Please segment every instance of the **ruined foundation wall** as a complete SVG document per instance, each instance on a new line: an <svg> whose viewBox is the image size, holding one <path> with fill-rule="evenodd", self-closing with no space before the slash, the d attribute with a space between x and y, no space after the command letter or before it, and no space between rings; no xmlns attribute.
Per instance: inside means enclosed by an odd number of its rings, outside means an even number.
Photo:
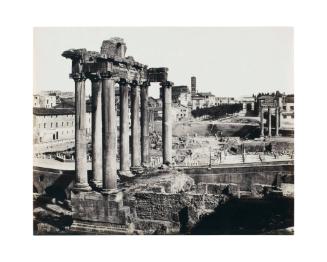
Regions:
<svg viewBox="0 0 327 262"><path fill-rule="evenodd" d="M181 233L183 229L191 228L200 220L201 216L209 214L217 207L233 197L239 197L239 187L235 184L204 184L196 185L192 179L184 174L173 172L173 174L169 174L150 176L146 178L140 178L136 184L126 184L119 192L107 195L96 192L86 192L72 193L73 218L74 222L70 230L77 232L116 234L118 233L129 234L174 234Z"/></svg>
<svg viewBox="0 0 327 262"><path fill-rule="evenodd" d="M193 178L196 183L232 183L240 185L240 191L251 191L251 186L254 184L263 184L280 186L281 183L294 183L294 164L273 165L275 166L269 165L264 166L260 164L256 166L241 166L237 167L233 166L229 167L213 168L209 170L205 168L200 168L184 169L184 172Z"/></svg>

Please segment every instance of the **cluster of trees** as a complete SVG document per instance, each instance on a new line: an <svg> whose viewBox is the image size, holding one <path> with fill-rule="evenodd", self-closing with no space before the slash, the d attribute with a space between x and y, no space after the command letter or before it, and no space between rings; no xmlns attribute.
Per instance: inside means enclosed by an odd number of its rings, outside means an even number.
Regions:
<svg viewBox="0 0 327 262"><path fill-rule="evenodd" d="M278 91L270 93L269 92L265 93L258 93L257 95L258 99L260 96L276 96L278 97L283 96L281 95L283 94ZM253 96L254 97L255 97L254 93Z"/></svg>
<svg viewBox="0 0 327 262"><path fill-rule="evenodd" d="M208 116L213 119L217 119L227 115L227 114L231 114L240 112L243 108L243 107L242 103L238 103L236 104L220 104L222 105L206 108L200 108L191 111L192 116L196 118L197 117Z"/></svg>

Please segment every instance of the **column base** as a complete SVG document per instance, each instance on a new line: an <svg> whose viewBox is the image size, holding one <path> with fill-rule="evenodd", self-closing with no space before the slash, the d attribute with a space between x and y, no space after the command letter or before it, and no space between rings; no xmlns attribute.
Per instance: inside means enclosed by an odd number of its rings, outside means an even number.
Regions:
<svg viewBox="0 0 327 262"><path fill-rule="evenodd" d="M142 163L142 168L145 169L149 168L150 167L150 163L146 162Z"/></svg>
<svg viewBox="0 0 327 262"><path fill-rule="evenodd" d="M86 183L76 183L73 188L73 191L80 192L87 192L92 190L92 188Z"/></svg>
<svg viewBox="0 0 327 262"><path fill-rule="evenodd" d="M131 172L137 174L142 174L144 172L144 168L141 166L133 166L135 167L131 167Z"/></svg>
<svg viewBox="0 0 327 262"><path fill-rule="evenodd" d="M94 180L90 181L91 186L95 187L96 188L102 188L103 183L102 180Z"/></svg>
<svg viewBox="0 0 327 262"><path fill-rule="evenodd" d="M160 167L160 169L167 170L171 169L171 165L170 165L166 163L167 164L162 164Z"/></svg>
<svg viewBox="0 0 327 262"><path fill-rule="evenodd" d="M102 189L101 192L101 194L108 195L114 195L120 192L118 189Z"/></svg>
<svg viewBox="0 0 327 262"><path fill-rule="evenodd" d="M119 170L118 173L119 176L124 177L134 177L134 176L130 170Z"/></svg>

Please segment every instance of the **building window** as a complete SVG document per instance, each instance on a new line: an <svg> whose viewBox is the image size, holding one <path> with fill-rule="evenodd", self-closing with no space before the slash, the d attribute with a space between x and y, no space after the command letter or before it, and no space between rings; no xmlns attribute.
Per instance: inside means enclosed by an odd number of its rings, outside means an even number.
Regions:
<svg viewBox="0 0 327 262"><path fill-rule="evenodd" d="M286 106L283 106L283 110L286 110Z"/></svg>
<svg viewBox="0 0 327 262"><path fill-rule="evenodd" d="M286 115L283 115L283 118L286 119Z"/></svg>
<svg viewBox="0 0 327 262"><path fill-rule="evenodd" d="M290 106L290 109L293 110L294 110L294 106Z"/></svg>
<svg viewBox="0 0 327 262"><path fill-rule="evenodd" d="M53 123L51 121L51 129L53 127Z"/></svg>
<svg viewBox="0 0 327 262"><path fill-rule="evenodd" d="M292 115L291 118L294 119L294 115Z"/></svg>
<svg viewBox="0 0 327 262"><path fill-rule="evenodd" d="M44 123L44 128L46 128L46 123Z"/></svg>
<svg viewBox="0 0 327 262"><path fill-rule="evenodd" d="M64 126L64 122L62 122L62 126Z"/></svg>

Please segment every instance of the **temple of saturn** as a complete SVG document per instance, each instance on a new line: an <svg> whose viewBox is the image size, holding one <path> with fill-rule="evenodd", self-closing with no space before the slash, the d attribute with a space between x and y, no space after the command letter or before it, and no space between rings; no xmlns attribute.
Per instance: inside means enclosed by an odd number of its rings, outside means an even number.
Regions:
<svg viewBox="0 0 327 262"><path fill-rule="evenodd" d="M101 188L103 192L109 192L116 189L118 177L130 177L146 168L149 163L149 124L148 101L148 88L151 82L160 82L163 90L163 118L162 122L163 134L163 163L169 166L172 156L172 130L171 107L171 88L173 83L167 80L168 76L168 68L150 68L136 61L131 56L125 57L126 45L122 38L110 38L112 39L103 41L100 52L90 51L83 49L71 49L63 52L62 56L72 60L72 71L70 76L75 82L75 167L76 174L74 192L91 191L87 175L87 144L85 123L86 119L85 82L88 78L91 82L92 96L92 164L93 174L91 182L94 186ZM117 124L115 102L115 87L119 83L120 97L120 116L119 145L117 145ZM131 97L131 152L129 141L129 106L128 101L130 93ZM119 147L120 163L118 174L116 164L117 147ZM131 161L128 160L131 153Z"/></svg>
<svg viewBox="0 0 327 262"><path fill-rule="evenodd" d="M260 126L261 132L260 136L263 137L265 136L264 129L264 112L268 110L268 137L272 137L272 110L275 110L275 122L276 120L275 127L275 136L279 136L280 118L280 110L281 100L280 102L281 97L273 96L262 96L260 97L259 98L259 102L260 122Z"/></svg>

